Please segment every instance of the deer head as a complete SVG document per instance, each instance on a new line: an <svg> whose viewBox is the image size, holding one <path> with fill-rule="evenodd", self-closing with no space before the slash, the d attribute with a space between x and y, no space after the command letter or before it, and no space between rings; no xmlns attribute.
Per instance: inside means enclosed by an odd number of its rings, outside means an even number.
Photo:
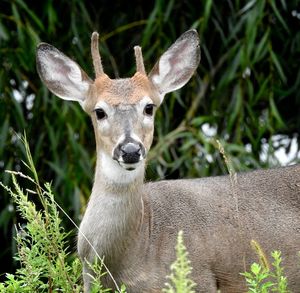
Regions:
<svg viewBox="0 0 300 293"><path fill-rule="evenodd" d="M198 34L195 30L189 30L182 35L160 58L149 74L145 71L141 49L136 45L135 52L137 72L131 78L117 79L111 79L104 73L98 48L98 34L93 32L91 40L91 49L96 78L93 82L79 65L54 47L45 43L38 44L37 53L37 68L41 78L51 92L65 100L77 101L87 113L91 116L96 137L97 153L106 168L114 168L121 172L135 170L142 166L152 142L154 125L154 117L156 109L162 102L165 94L180 88L186 84L196 69L200 60L200 54Z"/></svg>

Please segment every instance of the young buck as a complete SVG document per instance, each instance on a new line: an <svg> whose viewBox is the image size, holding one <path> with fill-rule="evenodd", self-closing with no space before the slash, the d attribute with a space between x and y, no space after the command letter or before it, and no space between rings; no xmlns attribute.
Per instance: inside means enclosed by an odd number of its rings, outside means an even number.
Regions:
<svg viewBox="0 0 300 293"><path fill-rule="evenodd" d="M175 259L174 248L178 231L183 229L185 242L193 268L192 277L197 284L196 292L244 292L246 289L244 280L240 273L249 269L249 264L258 258L250 243L253 238L259 243L266 255L276 249L281 250L284 257L284 265L290 288L296 292L300 292L300 276L298 252L300 248L300 165L283 168L257 171L239 174L235 177L226 176L189 180L162 181L144 184L145 161L152 142L154 125L154 117L156 110L163 100L165 94L180 88L186 84L197 68L200 58L199 40L196 30L189 30L182 35L161 57L148 75L145 70L140 46L135 48L137 72L131 78L111 79L103 72L98 47L98 34L93 32L91 47L96 78L93 82L76 63L49 44L41 43L37 50L37 66L40 77L49 89L60 98L79 102L83 109L91 116L96 139L97 159L94 183L90 199L80 227L81 232L78 236L78 251L83 263L83 274L85 291L89 293L91 286L91 272L86 261L93 262L97 256L104 257L104 262L112 275L106 274L102 283L115 289L117 284L125 283L129 292L160 292L166 281L165 276L170 273L170 265Z"/></svg>

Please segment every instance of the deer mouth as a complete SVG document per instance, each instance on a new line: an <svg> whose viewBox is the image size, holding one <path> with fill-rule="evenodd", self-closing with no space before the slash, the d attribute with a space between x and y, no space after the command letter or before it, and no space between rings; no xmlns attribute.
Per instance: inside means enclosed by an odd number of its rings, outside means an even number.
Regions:
<svg viewBox="0 0 300 293"><path fill-rule="evenodd" d="M132 163L130 164L118 161L119 165L123 168L128 171L132 171L136 169L137 169L137 168L140 164L141 161L140 161L136 163Z"/></svg>

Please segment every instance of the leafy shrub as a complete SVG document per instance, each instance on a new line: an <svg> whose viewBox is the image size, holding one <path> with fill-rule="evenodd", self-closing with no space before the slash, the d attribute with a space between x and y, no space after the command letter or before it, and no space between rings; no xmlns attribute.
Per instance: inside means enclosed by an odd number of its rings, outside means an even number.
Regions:
<svg viewBox="0 0 300 293"><path fill-rule="evenodd" d="M26 141L24 141L28 163L23 162L32 174L32 178L19 172L10 172L12 177L13 189L1 184L11 196L22 219L25 223L16 226L17 231L17 235L16 239L18 251L16 258L20 263L21 267L17 269L15 275L7 274L7 280L0 284L0 292L50 292L62 290L64 292L81 292L81 264L78 258L73 258L68 250L66 239L69 234L63 229L57 205L49 183L41 185ZM18 183L17 176L30 182L31 189L23 190ZM29 197L38 197L42 208L39 209Z"/></svg>
<svg viewBox="0 0 300 293"><path fill-rule="evenodd" d="M188 277L191 273L192 269L190 262L188 258L188 253L184 244L183 239L183 231L179 231L176 247L176 260L171 266L171 274L167 277L170 281L170 283L166 283L166 288L162 290L165 293L194 293L195 291L193 290L196 284Z"/></svg>
<svg viewBox="0 0 300 293"><path fill-rule="evenodd" d="M265 256L257 243L254 240L255 248L258 253L260 260L260 264L254 263L251 265L250 272L246 272L241 274L245 277L247 285L249 290L248 293L266 293L271 292L286 293L290 292L288 289L287 279L284 275L284 270L281 264L282 261L281 252L276 250L271 253L273 260L272 265L273 271L269 266Z"/></svg>

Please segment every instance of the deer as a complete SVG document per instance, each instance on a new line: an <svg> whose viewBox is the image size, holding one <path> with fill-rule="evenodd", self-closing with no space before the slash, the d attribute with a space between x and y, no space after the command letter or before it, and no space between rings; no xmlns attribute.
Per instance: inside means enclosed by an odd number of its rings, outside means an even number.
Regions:
<svg viewBox="0 0 300 293"><path fill-rule="evenodd" d="M197 284L195 292L246 292L246 284L242 272L249 268L251 263L258 260L257 253L251 248L251 240L255 240L263 250L267 258L274 249L282 251L284 267L292 292L300 292L300 274L298 253L300 249L300 165L257 170L207 178L164 180L153 182L145 182L145 168L154 133L154 117L166 94L182 87L188 82L196 70L200 61L200 43L197 31L192 29L182 34L162 55L148 74L145 69L141 47L135 45L136 72L132 77L113 79L104 73L99 48L99 34L94 32L91 38L91 53L96 77L93 81L77 63L50 44L40 43L37 48L36 58L38 75L52 93L64 100L79 102L83 110L91 117L96 143L96 164L92 191L80 227L77 246L78 253L83 264L84 291L89 292L92 287L93 273L89 265L98 257L102 259L109 273L103 276L102 283L109 288L118 289L118 284L125 284L128 292L161 292L170 271L170 265L175 259L175 246L178 233L181 229L193 269L191 277Z"/></svg>

